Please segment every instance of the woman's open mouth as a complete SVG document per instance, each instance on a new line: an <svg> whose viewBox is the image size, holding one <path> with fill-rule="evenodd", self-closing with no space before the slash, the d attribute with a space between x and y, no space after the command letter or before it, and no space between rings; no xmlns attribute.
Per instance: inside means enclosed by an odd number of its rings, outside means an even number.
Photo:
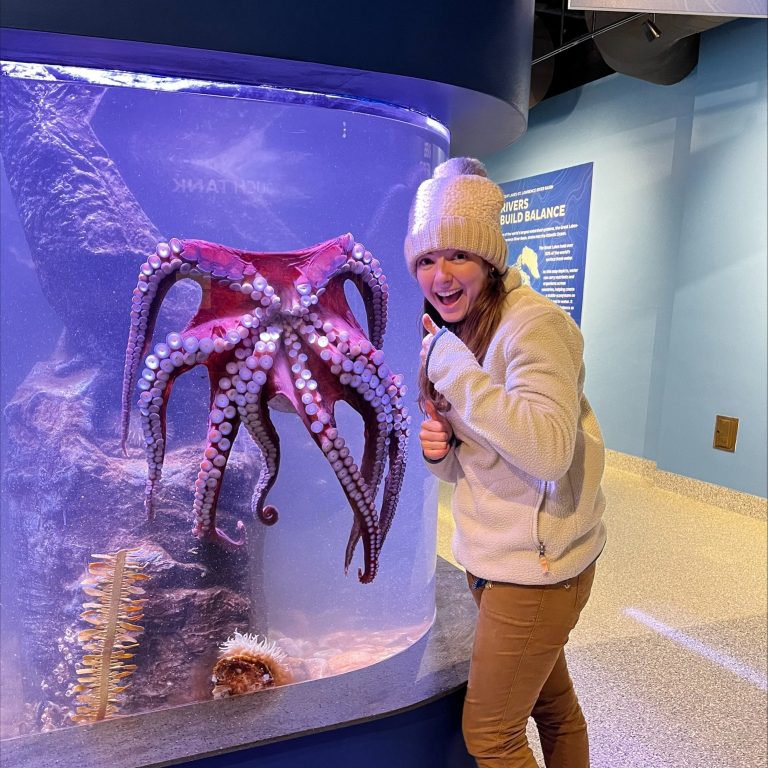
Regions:
<svg viewBox="0 0 768 768"><path fill-rule="evenodd" d="M451 306L457 302L463 293L463 289L458 289L448 292L436 293L437 298L443 306Z"/></svg>

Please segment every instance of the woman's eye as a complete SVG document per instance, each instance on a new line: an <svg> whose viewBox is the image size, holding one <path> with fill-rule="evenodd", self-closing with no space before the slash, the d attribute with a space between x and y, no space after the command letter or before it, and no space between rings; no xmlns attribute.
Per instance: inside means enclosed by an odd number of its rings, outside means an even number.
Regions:
<svg viewBox="0 0 768 768"><path fill-rule="evenodd" d="M457 260L461 261L466 260L466 254L462 252L456 252L453 256L453 260Z"/></svg>
<svg viewBox="0 0 768 768"><path fill-rule="evenodd" d="M432 260L427 258L421 258L417 263L417 269L427 267L432 264Z"/></svg>

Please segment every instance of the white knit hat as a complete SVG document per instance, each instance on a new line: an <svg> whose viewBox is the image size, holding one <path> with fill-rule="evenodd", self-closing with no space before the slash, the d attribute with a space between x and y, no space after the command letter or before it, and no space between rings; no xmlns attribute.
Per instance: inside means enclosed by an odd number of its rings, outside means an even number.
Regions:
<svg viewBox="0 0 768 768"><path fill-rule="evenodd" d="M415 275L418 258L426 253L446 249L465 250L483 258L501 273L506 272L507 246L500 229L500 215L504 202L503 191L488 178L484 165L474 158L455 157L435 167L433 178L423 181L417 191L410 211L408 231L404 246L405 258L411 274Z"/></svg>

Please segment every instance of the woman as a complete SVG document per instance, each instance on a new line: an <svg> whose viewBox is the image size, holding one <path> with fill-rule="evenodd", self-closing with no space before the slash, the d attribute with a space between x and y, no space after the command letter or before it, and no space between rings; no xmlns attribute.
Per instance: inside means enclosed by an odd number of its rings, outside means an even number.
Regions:
<svg viewBox="0 0 768 768"><path fill-rule="evenodd" d="M438 478L453 484L452 509L456 525L452 550L464 568L479 611L463 717L464 739L479 768L534 768L536 764L525 735L529 715L536 720L547 768L584 768L589 765L587 729L566 665L564 647L590 594L596 561L605 543L605 529L601 519L605 504L600 485L604 464L604 447L598 423L583 394L583 339L577 326L560 308L522 283L519 271L506 265L507 247L501 233L499 215L504 202L502 190L487 178L484 165L470 158L454 158L436 167L433 178L421 183L413 203L405 245L405 258L425 297L420 403L426 414L419 436L428 467Z"/></svg>

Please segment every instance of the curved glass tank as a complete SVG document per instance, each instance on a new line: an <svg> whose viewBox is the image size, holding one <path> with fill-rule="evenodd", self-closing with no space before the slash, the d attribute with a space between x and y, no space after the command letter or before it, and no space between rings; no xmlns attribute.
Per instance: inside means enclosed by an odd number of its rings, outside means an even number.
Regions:
<svg viewBox="0 0 768 768"><path fill-rule="evenodd" d="M418 360L420 296L401 255L408 208L416 187L448 153L446 129L421 115L378 103L274 89L5 62L2 73L2 467L2 738L339 674L381 661L414 643L428 630L434 617L435 503L428 497L416 434L415 383Z"/></svg>

